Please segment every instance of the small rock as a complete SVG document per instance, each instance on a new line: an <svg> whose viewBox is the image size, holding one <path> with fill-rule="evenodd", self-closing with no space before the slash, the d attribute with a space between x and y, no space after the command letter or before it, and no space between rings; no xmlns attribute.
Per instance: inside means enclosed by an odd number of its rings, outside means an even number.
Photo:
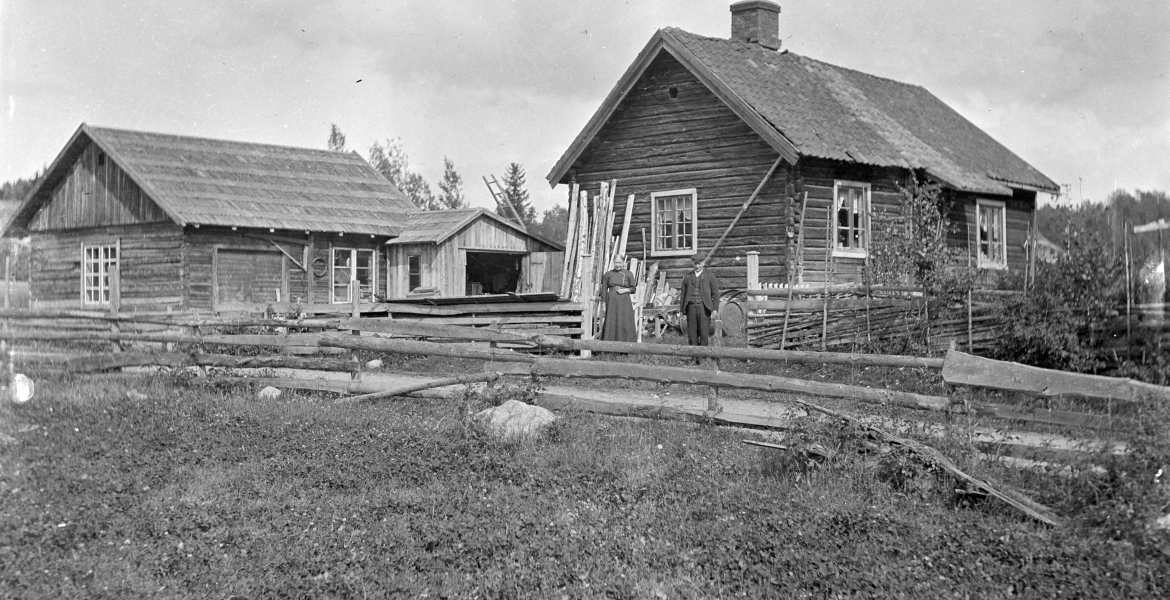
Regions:
<svg viewBox="0 0 1170 600"><path fill-rule="evenodd" d="M374 370L382 368L384 363L381 359L373 359L364 364L366 368Z"/></svg>
<svg viewBox="0 0 1170 600"><path fill-rule="evenodd" d="M138 401L143 401L148 399L147 395L140 392L133 390L131 390L126 392L126 397L131 400Z"/></svg>
<svg viewBox="0 0 1170 600"><path fill-rule="evenodd" d="M1153 524L1153 529L1164 530L1170 530L1170 513L1155 520Z"/></svg>
<svg viewBox="0 0 1170 600"><path fill-rule="evenodd" d="M28 402L33 396L35 390L35 386L33 380L22 374L16 374L13 378L12 382L11 395L12 401L18 404Z"/></svg>
<svg viewBox="0 0 1170 600"><path fill-rule="evenodd" d="M557 419L556 415L544 408L530 405L516 400L509 400L500 406L477 413L473 418L486 432L499 439L515 439L534 436Z"/></svg>
<svg viewBox="0 0 1170 600"><path fill-rule="evenodd" d="M257 397L261 399L273 399L279 397L281 393L279 389L271 386L267 386L258 392Z"/></svg>

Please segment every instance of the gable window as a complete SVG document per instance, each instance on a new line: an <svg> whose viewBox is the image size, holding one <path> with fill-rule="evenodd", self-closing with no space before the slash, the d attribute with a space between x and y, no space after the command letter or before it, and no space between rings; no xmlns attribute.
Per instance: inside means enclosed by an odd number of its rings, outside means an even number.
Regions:
<svg viewBox="0 0 1170 600"><path fill-rule="evenodd" d="M334 247L332 251L332 303L347 303L352 302L351 291L351 281L356 280L358 284L359 294L358 298L362 301L373 301L376 287L375 250Z"/></svg>
<svg viewBox="0 0 1170 600"><path fill-rule="evenodd" d="M82 251L81 297L83 305L110 305L112 298L112 275L118 268L118 244L82 244Z"/></svg>
<svg viewBox="0 0 1170 600"><path fill-rule="evenodd" d="M422 286L422 276L420 255L410 255L407 260L408 264L408 292L413 291Z"/></svg>
<svg viewBox="0 0 1170 600"><path fill-rule="evenodd" d="M686 189L663 192L656 192L651 194L653 236L652 241L652 256L689 256L695 254L697 247L696 233L697 209L697 189Z"/></svg>
<svg viewBox="0 0 1170 600"><path fill-rule="evenodd" d="M978 267L990 269L1007 269L1006 219L1006 207L1004 202L990 200L978 199L976 206L976 239L978 251Z"/></svg>
<svg viewBox="0 0 1170 600"><path fill-rule="evenodd" d="M864 257L868 249L870 235L868 214L870 202L870 184L853 182L837 181L834 186L834 216L833 220L834 234L834 255Z"/></svg>

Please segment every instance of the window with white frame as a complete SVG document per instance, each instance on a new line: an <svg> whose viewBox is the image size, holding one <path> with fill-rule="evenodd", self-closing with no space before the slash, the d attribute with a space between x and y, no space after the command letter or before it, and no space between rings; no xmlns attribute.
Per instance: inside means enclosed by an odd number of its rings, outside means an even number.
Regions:
<svg viewBox="0 0 1170 600"><path fill-rule="evenodd" d="M697 189L686 189L663 192L656 192L651 194L653 236L651 254L655 256L687 256L695 254L697 247Z"/></svg>
<svg viewBox="0 0 1170 600"><path fill-rule="evenodd" d="M1006 207L1004 202L991 200L978 199L976 206L976 240L978 252L978 268L999 269L1007 269L1006 216Z"/></svg>
<svg viewBox="0 0 1170 600"><path fill-rule="evenodd" d="M834 215L833 219L834 237L834 254L838 256L855 256L864 257L868 249L870 235L868 214L870 203L870 184L844 181L836 181L834 187Z"/></svg>
<svg viewBox="0 0 1170 600"><path fill-rule="evenodd" d="M83 244L81 251L82 256L81 297L83 305L107 305L111 303L113 292L113 274L118 268L118 244Z"/></svg>
<svg viewBox="0 0 1170 600"><path fill-rule="evenodd" d="M332 303L347 303L352 302L351 290L351 282L357 280L359 292L358 298L362 301L373 301L376 288L375 250L334 247L332 251Z"/></svg>

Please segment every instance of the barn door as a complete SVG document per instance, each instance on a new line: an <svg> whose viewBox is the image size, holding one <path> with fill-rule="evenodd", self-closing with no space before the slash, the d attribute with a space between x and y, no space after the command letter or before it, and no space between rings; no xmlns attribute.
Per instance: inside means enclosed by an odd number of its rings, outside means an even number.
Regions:
<svg viewBox="0 0 1170 600"><path fill-rule="evenodd" d="M282 253L273 251L218 248L215 257L214 284L215 310L245 310L260 304L272 303L281 300L281 290L287 290Z"/></svg>
<svg viewBox="0 0 1170 600"><path fill-rule="evenodd" d="M535 252L527 255L524 260L524 285L522 291L528 293L559 292L564 252Z"/></svg>

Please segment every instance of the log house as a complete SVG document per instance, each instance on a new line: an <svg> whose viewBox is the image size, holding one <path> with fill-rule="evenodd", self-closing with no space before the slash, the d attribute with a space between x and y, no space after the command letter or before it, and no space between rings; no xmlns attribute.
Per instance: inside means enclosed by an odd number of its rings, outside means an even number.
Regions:
<svg viewBox="0 0 1170 600"><path fill-rule="evenodd" d="M656 32L546 178L552 185L574 183L593 191L601 182L616 179L620 195L635 194L631 231L646 230L647 248L634 233L626 250L632 257L647 253L677 286L693 255L706 256L709 267L728 287L746 287L745 253L758 250L760 280L776 282L858 282L862 278L871 232L868 227L874 212L899 210L901 186L914 176L940 184L951 203L948 245L970 249L980 268L989 272L1024 268L1037 192L1057 193L1057 185L921 87L858 72L780 50L778 4L759 0L733 3L731 39L708 38L670 27ZM714 254L707 256L778 158L782 161Z"/></svg>

